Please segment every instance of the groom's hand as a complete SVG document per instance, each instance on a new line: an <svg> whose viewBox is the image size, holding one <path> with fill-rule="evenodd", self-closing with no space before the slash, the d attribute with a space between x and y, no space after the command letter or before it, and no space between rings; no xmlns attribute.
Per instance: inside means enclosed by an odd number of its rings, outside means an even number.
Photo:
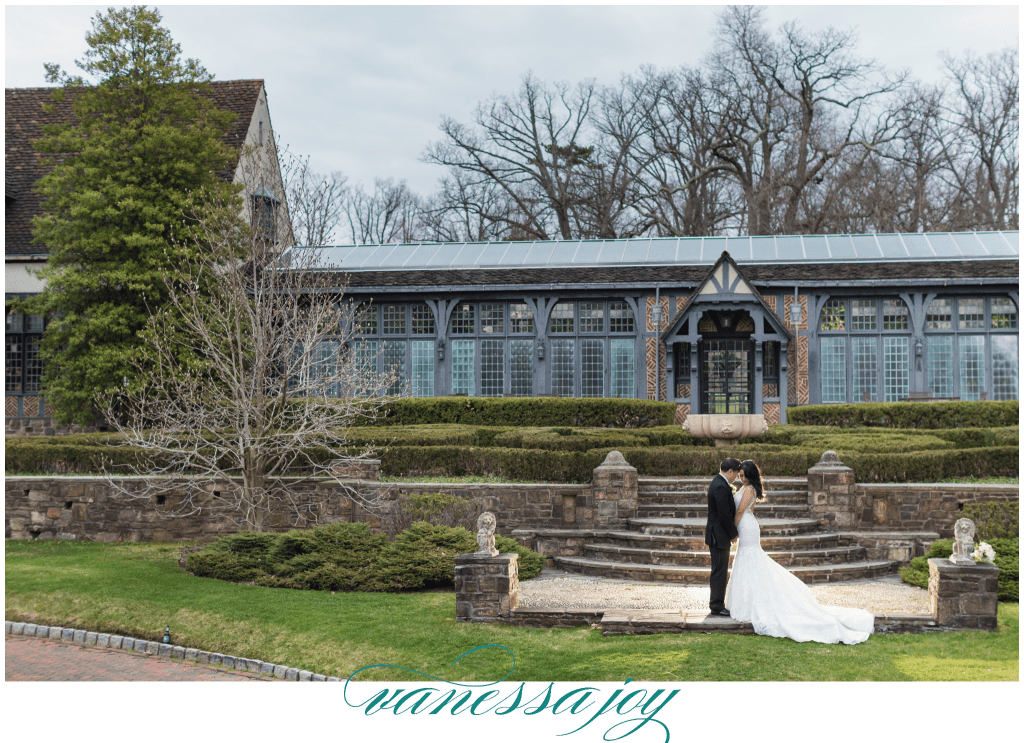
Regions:
<svg viewBox="0 0 1024 743"><path fill-rule="evenodd" d="M732 537L731 543L736 543L738 540L738 536L733 538Z"/></svg>

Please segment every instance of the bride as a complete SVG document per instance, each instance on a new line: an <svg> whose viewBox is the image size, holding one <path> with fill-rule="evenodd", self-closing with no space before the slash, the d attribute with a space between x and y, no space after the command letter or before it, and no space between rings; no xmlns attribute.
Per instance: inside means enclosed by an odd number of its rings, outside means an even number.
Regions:
<svg viewBox="0 0 1024 743"><path fill-rule="evenodd" d="M874 630L874 615L864 610L819 605L808 586L768 556L760 546L760 528L752 512L757 502L764 499L759 468L752 460L745 460L740 466L742 487L734 495L736 506L735 523L740 534L725 601L730 614L735 620L751 622L756 634L790 638L798 642L844 643L853 644L865 641Z"/></svg>

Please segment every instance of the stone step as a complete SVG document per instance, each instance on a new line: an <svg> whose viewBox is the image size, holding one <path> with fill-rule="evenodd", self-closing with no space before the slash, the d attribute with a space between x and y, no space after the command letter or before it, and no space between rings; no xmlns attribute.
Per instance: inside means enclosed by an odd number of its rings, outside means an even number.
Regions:
<svg viewBox="0 0 1024 743"><path fill-rule="evenodd" d="M637 508L637 517L644 518L707 518L708 506L704 504L656 504L640 503ZM755 513L759 522L766 518L797 518L809 516L809 506L805 503L797 505L776 504L768 501L755 506Z"/></svg>
<svg viewBox="0 0 1024 743"><path fill-rule="evenodd" d="M665 582L707 585L711 567L685 567L666 565L637 564L625 562L615 562L582 557L553 557L556 568L583 575L647 582ZM851 581L887 575L895 569L896 563L885 561L866 561L836 564L792 567L788 570L807 584Z"/></svg>
<svg viewBox="0 0 1024 743"><path fill-rule="evenodd" d="M699 535L688 536L655 534L623 531L610 531L599 533L595 532L586 542L600 542L625 547L648 549L695 551L707 551L702 530ZM762 534L761 543L763 549L784 551L813 550L847 546L855 542L837 533L812 533L772 536Z"/></svg>
<svg viewBox="0 0 1024 743"><path fill-rule="evenodd" d="M687 567L710 567L710 553L705 545L701 545L704 549L690 550L660 549L629 547L605 543L590 543L583 546L584 556L614 562L624 562L633 564L668 565ZM857 562L866 558L866 550L859 546L839 546L819 549L787 550L765 550L774 560L785 567L826 565Z"/></svg>
<svg viewBox="0 0 1024 743"><path fill-rule="evenodd" d="M627 520L628 528L647 534L658 534L684 536L703 536L706 528L706 518L642 518L638 517ZM819 523L818 519L802 518L766 518L758 520L762 537L782 536L812 532L818 529Z"/></svg>
<svg viewBox="0 0 1024 743"><path fill-rule="evenodd" d="M702 492L706 494L713 477L639 477L638 482L638 489L640 493L669 492ZM787 477L785 478L765 478L762 482L765 490L769 492L780 490L794 490L807 491L807 477Z"/></svg>
<svg viewBox="0 0 1024 743"><path fill-rule="evenodd" d="M638 493L638 504L707 504L707 491L697 492L663 491ZM808 504L808 495L806 490L781 490L779 491L766 491L766 500L757 507L768 504L791 505Z"/></svg>

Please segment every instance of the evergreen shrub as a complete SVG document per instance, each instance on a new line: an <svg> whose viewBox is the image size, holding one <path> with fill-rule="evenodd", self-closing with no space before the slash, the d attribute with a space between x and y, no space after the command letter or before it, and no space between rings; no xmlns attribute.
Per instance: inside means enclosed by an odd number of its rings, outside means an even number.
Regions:
<svg viewBox="0 0 1024 743"><path fill-rule="evenodd" d="M999 570L997 600L1005 602L1019 602L1019 538L1007 539L1002 538L990 539L979 538L976 534L976 542L985 541L991 545L997 556L993 563ZM950 540L940 539L934 542L925 556L914 558L909 566L900 568L899 572L902 580L906 583L927 589L929 576L928 558L949 558L952 554L954 543Z"/></svg>
<svg viewBox="0 0 1024 743"><path fill-rule="evenodd" d="M845 428L872 427L937 429L1003 427L1019 425L1019 401L963 401L941 402L869 403L796 406L787 410L787 417L790 425L837 426Z"/></svg>
<svg viewBox="0 0 1024 743"><path fill-rule="evenodd" d="M961 516L972 520L976 526L976 540L990 542L997 539L1010 539L1019 538L1019 501L984 501L963 504Z"/></svg>

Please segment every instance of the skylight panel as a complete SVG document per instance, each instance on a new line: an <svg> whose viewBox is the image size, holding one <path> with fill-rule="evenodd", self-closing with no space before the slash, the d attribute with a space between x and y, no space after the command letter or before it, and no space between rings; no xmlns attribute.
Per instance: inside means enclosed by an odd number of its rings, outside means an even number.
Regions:
<svg viewBox="0 0 1024 743"><path fill-rule="evenodd" d="M573 259L579 246L579 241L569 241L567 242L558 242L555 247L548 261L547 265L552 266L569 266L573 265Z"/></svg>
<svg viewBox="0 0 1024 743"><path fill-rule="evenodd" d="M900 236L896 234L878 234L873 235L884 258L899 259L908 257L908 252Z"/></svg>
<svg viewBox="0 0 1024 743"><path fill-rule="evenodd" d="M1005 232L1003 233L981 233L977 235L978 239L985 245L988 250L990 255L997 256L1018 256L1018 232Z"/></svg>
<svg viewBox="0 0 1024 743"><path fill-rule="evenodd" d="M854 248L857 254L857 258L862 260L882 258L883 256L875 235L857 235L852 237Z"/></svg>
<svg viewBox="0 0 1024 743"><path fill-rule="evenodd" d="M904 245L911 258L933 258L935 255L927 238L924 234L906 234L901 236Z"/></svg>
<svg viewBox="0 0 1024 743"><path fill-rule="evenodd" d="M930 243L937 256L941 258L956 258L963 257L960 250L950 235L939 233L932 233L928 235Z"/></svg>
<svg viewBox="0 0 1024 743"><path fill-rule="evenodd" d="M667 265L676 263L677 250L679 239L677 238L652 239L647 255L646 263L656 265Z"/></svg>
<svg viewBox="0 0 1024 743"><path fill-rule="evenodd" d="M799 236L777 236L775 239L776 246L778 253L778 260L783 261L801 261L805 259L802 241ZM760 240L766 238L756 238Z"/></svg>
<svg viewBox="0 0 1024 743"><path fill-rule="evenodd" d="M825 237L831 256L833 260L842 260L857 259L857 254L851 236L847 235L829 235Z"/></svg>
<svg viewBox="0 0 1024 743"><path fill-rule="evenodd" d="M951 237L961 252L964 257L989 257L989 252L974 233L960 233L958 234L952 234Z"/></svg>

